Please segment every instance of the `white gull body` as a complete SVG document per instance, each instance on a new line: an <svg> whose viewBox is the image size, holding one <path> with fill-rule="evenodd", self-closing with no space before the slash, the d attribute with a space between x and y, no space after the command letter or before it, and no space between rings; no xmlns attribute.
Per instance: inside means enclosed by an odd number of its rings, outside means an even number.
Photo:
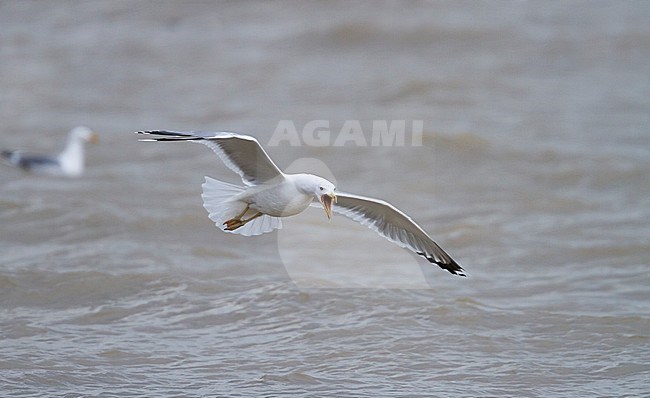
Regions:
<svg viewBox="0 0 650 398"><path fill-rule="evenodd" d="M157 130L136 132L140 134L160 136L141 141L186 141L204 144L212 149L228 167L241 176L245 188L205 176L202 198L210 219L223 231L248 236L259 235L282 227L281 218L296 215L314 205L323 207L329 219L333 211L365 225L390 241L423 257L455 275L465 276L463 268L431 239L425 231L408 216L387 202L377 199L337 192L334 184L323 178L309 174L285 174L275 165L254 137L230 132L180 132Z"/></svg>
<svg viewBox="0 0 650 398"><path fill-rule="evenodd" d="M15 150L4 150L0 152L0 156L6 164L20 168L26 171L30 172L71 177L76 177L83 174L85 166L85 151L84 144L87 142L97 142L98 138L97 134L88 128L83 126L79 126L72 129L69 133L66 145L63 151L57 155L47 155L33 154Z"/></svg>

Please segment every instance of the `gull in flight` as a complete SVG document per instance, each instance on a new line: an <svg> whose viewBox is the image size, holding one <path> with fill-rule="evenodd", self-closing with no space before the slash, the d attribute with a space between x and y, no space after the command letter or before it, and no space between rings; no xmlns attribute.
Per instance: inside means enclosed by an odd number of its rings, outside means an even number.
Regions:
<svg viewBox="0 0 650 398"><path fill-rule="evenodd" d="M310 174L285 174L277 167L254 137L230 132L180 132L158 130L154 131L140 131L136 134L155 135L159 137L144 139L140 141L186 141L204 144L213 150L230 169L241 176L245 188L208 177L203 184L202 200L211 220L223 231L248 236L259 235L282 227L281 218L299 214L311 205L323 207L328 219L336 212L372 229L383 237L403 248L410 250L455 275L465 276L464 270L419 226L408 216L395 207L385 201L336 191L335 187L329 180Z"/></svg>
<svg viewBox="0 0 650 398"><path fill-rule="evenodd" d="M94 143L98 142L98 135L85 126L79 126L72 129L69 133L67 144L62 152L57 155L44 155L27 153L17 150L1 150L0 157L6 164L20 168L26 171L35 173L74 177L80 176L84 170L84 163L85 157L84 144L87 142Z"/></svg>

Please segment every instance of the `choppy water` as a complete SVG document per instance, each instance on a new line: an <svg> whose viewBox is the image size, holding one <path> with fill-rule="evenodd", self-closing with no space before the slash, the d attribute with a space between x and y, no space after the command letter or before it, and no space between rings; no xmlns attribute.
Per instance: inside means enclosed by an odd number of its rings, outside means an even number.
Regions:
<svg viewBox="0 0 650 398"><path fill-rule="evenodd" d="M650 200L647 177L650 172L650 32L648 3L640 1L476 2L151 2L147 1L47 2L0 2L0 146L45 150L59 145L69 127L83 123L102 133L102 144L90 148L87 175L73 180L29 176L4 167L0 172L0 386L4 396L414 396L638 397L650 392ZM457 278L419 261L384 240L337 217L330 223L317 211L291 221L282 232L255 239L225 235L210 223L201 205L200 188L204 175L237 181L209 150L198 145L138 143L130 132L141 129L230 129L254 134L266 145L280 120L292 120L299 130L310 120L328 120L334 137L347 120L360 120L369 138L372 120L424 120L422 147L321 147L280 145L267 150L282 168L301 158L309 165L322 161L342 189L387 199L415 217L468 271L469 278ZM290 245L291 237L302 238L300 245Z"/></svg>

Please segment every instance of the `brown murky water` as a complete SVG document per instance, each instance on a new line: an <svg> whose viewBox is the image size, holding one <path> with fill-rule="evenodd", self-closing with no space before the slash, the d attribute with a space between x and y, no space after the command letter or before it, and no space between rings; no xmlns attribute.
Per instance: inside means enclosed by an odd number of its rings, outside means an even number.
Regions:
<svg viewBox="0 0 650 398"><path fill-rule="evenodd" d="M650 9L646 2L592 1L548 2L219 2L142 1L44 2L0 1L0 146L45 151L59 146L68 129L82 123L100 132L102 143L88 148L87 172L81 179L53 179L0 169L0 388L6 396L451 396L600 396L637 397L650 392L650 242L648 178L650 171L650 80ZM300 139L298 147L284 141L266 149L280 167L331 173L341 190L384 198L410 214L467 269L469 278L453 277L338 216L329 224L319 209L288 221L282 231L253 239L227 235L213 227L200 203L202 176L237 180L207 148L199 145L138 143L133 131L151 128L229 130L251 133L267 146L282 120L294 123ZM408 135L404 146L372 146L350 141L343 147L333 145L348 120L359 120L364 140L371 145L373 120L423 120L422 146L413 146ZM313 119L329 122L330 146L307 145L301 129Z"/></svg>

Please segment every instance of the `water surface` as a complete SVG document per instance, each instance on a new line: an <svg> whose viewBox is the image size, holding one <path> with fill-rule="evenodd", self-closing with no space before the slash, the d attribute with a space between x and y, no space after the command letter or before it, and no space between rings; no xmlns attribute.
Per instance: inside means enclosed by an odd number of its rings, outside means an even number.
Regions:
<svg viewBox="0 0 650 398"><path fill-rule="evenodd" d="M81 179L51 179L0 169L0 384L6 396L414 396L638 397L650 390L650 281L649 116L650 10L645 2L281 2L4 2L0 3L0 146L44 151L59 146L69 127L84 123L101 133L102 144L88 148L88 171ZM284 231L252 239L228 235L214 228L201 205L200 188L204 175L236 182L235 176L205 147L196 145L138 143L132 131L157 128L243 131L254 135L266 146L280 120L292 120L299 130L310 120L328 120L334 137L347 120L360 120L369 139L373 120L423 120L423 146L274 146L266 149L280 167L290 167L296 159L328 169L341 190L384 198L413 216L468 272L469 278L452 277L338 216L329 224L320 210L291 220Z"/></svg>

